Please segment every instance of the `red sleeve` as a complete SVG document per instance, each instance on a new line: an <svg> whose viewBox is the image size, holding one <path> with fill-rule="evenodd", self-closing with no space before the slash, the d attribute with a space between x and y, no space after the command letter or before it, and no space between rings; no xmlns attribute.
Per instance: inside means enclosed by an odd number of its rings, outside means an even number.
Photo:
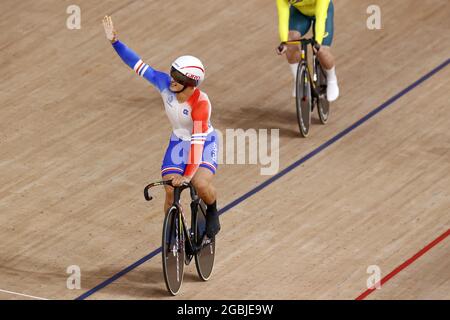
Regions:
<svg viewBox="0 0 450 320"><path fill-rule="evenodd" d="M192 108L191 114L193 122L193 130L191 138L191 145L189 154L188 159L188 164L185 171L184 176L193 177L197 170L201 162L204 145L207 135L208 128L209 110L209 106L207 101L202 100L195 104Z"/></svg>

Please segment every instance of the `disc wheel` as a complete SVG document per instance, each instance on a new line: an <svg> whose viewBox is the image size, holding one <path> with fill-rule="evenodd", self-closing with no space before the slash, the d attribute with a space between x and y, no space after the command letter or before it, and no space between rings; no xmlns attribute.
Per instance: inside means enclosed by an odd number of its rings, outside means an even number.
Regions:
<svg viewBox="0 0 450 320"><path fill-rule="evenodd" d="M183 281L185 256L184 245L184 235L182 222L180 220L178 208L172 206L168 211L164 220L162 240L162 260L164 277L167 289L172 295L176 295L180 290Z"/></svg>
<svg viewBox="0 0 450 320"><path fill-rule="evenodd" d="M326 124L328 122L329 118L330 109L329 102L327 98L327 82L326 75L323 69L319 63L316 64L317 68L316 73L318 77L317 85L318 89L319 96L317 100L318 112L319 118L322 124Z"/></svg>
<svg viewBox="0 0 450 320"><path fill-rule="evenodd" d="M309 74L305 64L300 64L297 74L296 89L296 102L297 118L300 132L303 137L307 137L309 134L310 125L311 121L311 111L312 103L311 90L311 86Z"/></svg>
<svg viewBox="0 0 450 320"><path fill-rule="evenodd" d="M215 257L215 247L216 239L210 239L205 236L206 230L206 207L203 202L199 202L195 215L197 216L192 220L194 221L193 230L195 230L194 235L194 241L196 245L200 248L195 255L195 260L197 272L200 278L204 281L206 281L210 279L213 269Z"/></svg>

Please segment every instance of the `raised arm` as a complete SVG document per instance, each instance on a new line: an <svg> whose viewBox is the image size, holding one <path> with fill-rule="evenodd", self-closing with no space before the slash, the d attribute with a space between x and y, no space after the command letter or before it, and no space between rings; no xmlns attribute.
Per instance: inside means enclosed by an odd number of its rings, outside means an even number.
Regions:
<svg viewBox="0 0 450 320"><path fill-rule="evenodd" d="M103 20L103 24L105 29L106 37L111 41L112 45L117 53L126 64L136 72L140 76L146 79L156 87L160 91L162 91L170 86L170 78L168 74L158 71L149 66L148 64L144 63L136 53L125 45L125 44L118 40L117 32L114 28L111 17L105 16Z"/></svg>
<svg viewBox="0 0 450 320"><path fill-rule="evenodd" d="M126 64L136 72L140 76L146 79L161 91L169 87L170 83L170 78L168 74L155 70L147 64L142 61L138 55L124 44L117 39L112 45L117 53Z"/></svg>

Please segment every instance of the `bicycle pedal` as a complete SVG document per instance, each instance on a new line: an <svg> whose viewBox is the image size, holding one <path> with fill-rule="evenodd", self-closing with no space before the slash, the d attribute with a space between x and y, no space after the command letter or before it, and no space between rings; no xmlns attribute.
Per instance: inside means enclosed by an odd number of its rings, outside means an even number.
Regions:
<svg viewBox="0 0 450 320"><path fill-rule="evenodd" d="M215 237L211 238L207 237L205 237L202 243L202 246L206 246L211 244L215 239Z"/></svg>

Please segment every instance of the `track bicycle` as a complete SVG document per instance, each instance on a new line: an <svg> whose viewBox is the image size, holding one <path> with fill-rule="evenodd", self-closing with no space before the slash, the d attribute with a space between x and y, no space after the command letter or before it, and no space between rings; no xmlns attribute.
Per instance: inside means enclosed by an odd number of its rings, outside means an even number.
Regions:
<svg viewBox="0 0 450 320"><path fill-rule="evenodd" d="M163 272L167 290L173 295L178 294L182 284L184 273L184 265L189 265L194 256L198 275L204 281L210 280L214 264L215 252L215 238L211 239L206 236L206 205L198 196L194 186L190 183L178 187L174 187L174 199L172 206L168 209L164 220L162 238L162 256ZM191 224L189 228L180 203L181 194L185 189L189 189L191 198L190 208L191 210ZM173 186L171 181L159 181L147 185L144 190L144 196L147 201L151 201L153 197L149 193L149 189L158 186L166 185Z"/></svg>
<svg viewBox="0 0 450 320"><path fill-rule="evenodd" d="M296 84L296 106L298 123L301 135L306 138L309 134L311 121L311 115L316 105L321 124L326 124L329 119L329 114L330 110L327 98L327 83L326 74L319 62L316 52L320 50L320 46L313 38L305 39L290 41L286 42L287 45L300 45L301 59L297 71ZM314 48L313 53L312 68L308 65L308 44Z"/></svg>

